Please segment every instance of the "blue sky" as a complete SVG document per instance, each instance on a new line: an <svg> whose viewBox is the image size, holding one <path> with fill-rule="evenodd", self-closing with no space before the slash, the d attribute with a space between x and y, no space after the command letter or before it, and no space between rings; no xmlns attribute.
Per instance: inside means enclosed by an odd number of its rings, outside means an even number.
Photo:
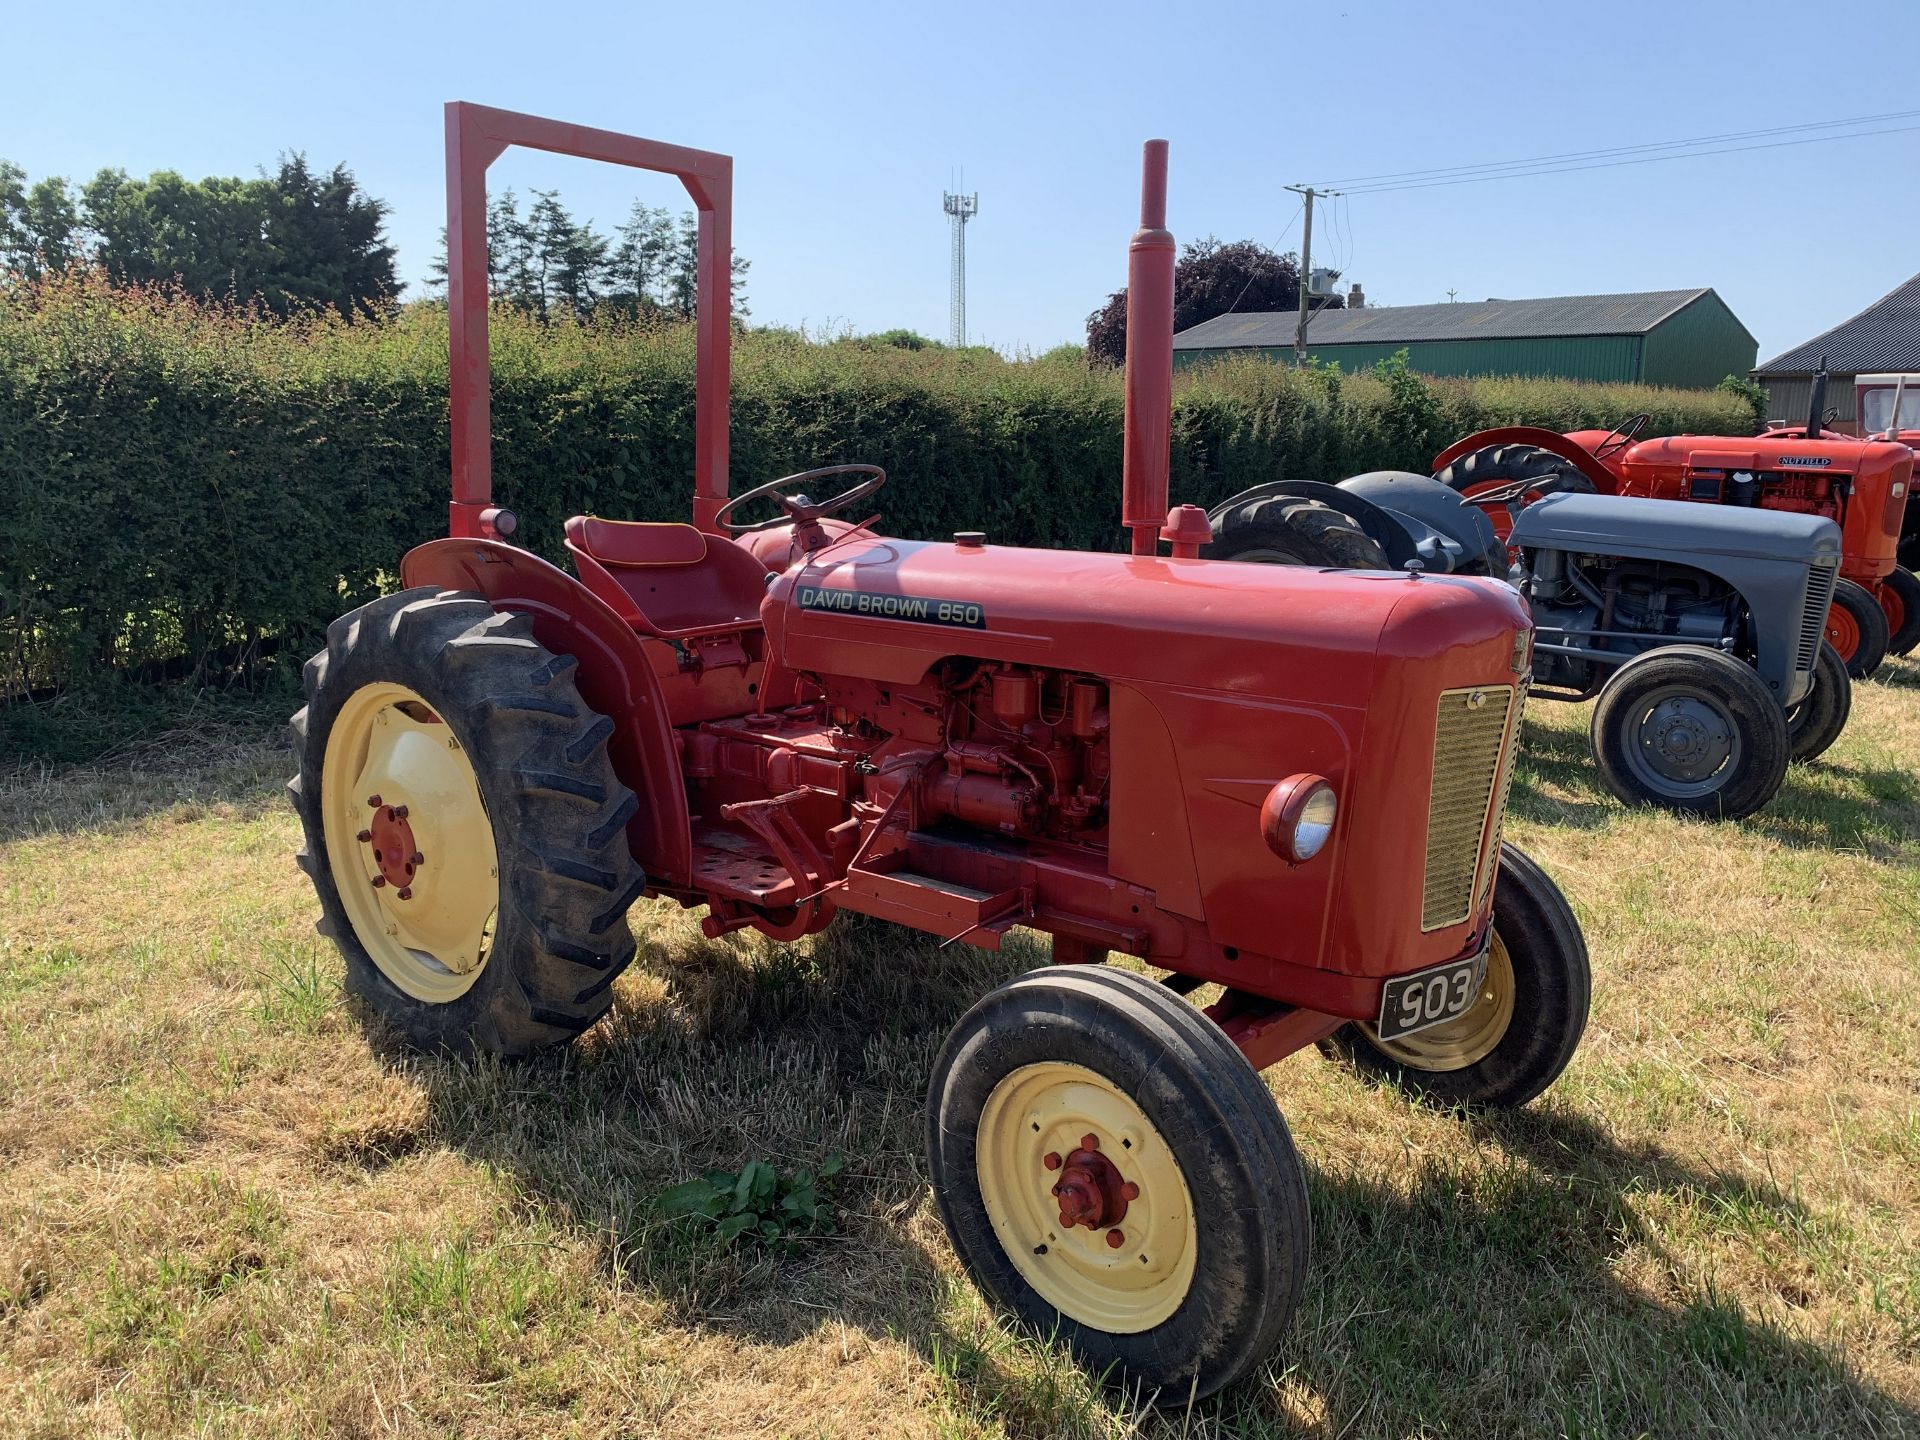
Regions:
<svg viewBox="0 0 1920 1440"><path fill-rule="evenodd" d="M249 175L288 148L350 166L366 189L388 201L405 279L421 278L443 221L441 102L462 97L735 154L738 251L752 261L748 298L755 323L947 332L947 233L939 197L960 165L982 204L969 233L971 336L1013 350L1081 339L1085 315L1124 280L1125 245L1136 216L1139 141L1158 134L1172 140L1170 225L1182 241L1210 234L1297 247L1296 202L1285 183L1583 150L1897 110L1912 92L1910 63L1869 64L1920 20L1910 0L1839 7L1775 4L1368 3L1158 5L972 4L470 5L336 3L313 6L94 3L81 10L11 1L2 28L15 61L0 100L0 154L40 174L89 175L99 167ZM1920 132L1855 141L1351 199L1341 227L1316 226L1316 255L1340 259L1377 304L1524 296L1714 285L1758 336L1762 359L1846 317L1920 268ZM573 210L610 227L633 199L678 200L668 181L521 152L495 165L494 185L557 186Z"/></svg>

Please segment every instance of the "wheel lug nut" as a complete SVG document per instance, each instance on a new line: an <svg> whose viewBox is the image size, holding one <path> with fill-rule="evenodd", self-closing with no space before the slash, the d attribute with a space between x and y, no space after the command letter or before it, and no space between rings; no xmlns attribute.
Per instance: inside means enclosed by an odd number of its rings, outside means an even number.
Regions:
<svg viewBox="0 0 1920 1440"><path fill-rule="evenodd" d="M1051 1188L1051 1194L1057 1198L1061 1193L1062 1189L1061 1185L1056 1185Z"/></svg>
<svg viewBox="0 0 1920 1440"><path fill-rule="evenodd" d="M409 813L408 806L403 804L393 808L393 815L396 820L403 820L407 818Z"/></svg>
<svg viewBox="0 0 1920 1440"><path fill-rule="evenodd" d="M381 796L376 793L368 797L367 804L372 808L378 808L383 804Z"/></svg>
<svg viewBox="0 0 1920 1440"><path fill-rule="evenodd" d="M411 899L412 892L410 887L402 887L397 892L397 899L404 901Z"/></svg>
<svg viewBox="0 0 1920 1440"><path fill-rule="evenodd" d="M1050 1152L1043 1157L1043 1166L1050 1170L1058 1170L1063 1165L1062 1157L1056 1152Z"/></svg>
<svg viewBox="0 0 1920 1440"><path fill-rule="evenodd" d="M356 836L357 841L361 843L368 843L371 839L371 831L362 829Z"/></svg>
<svg viewBox="0 0 1920 1440"><path fill-rule="evenodd" d="M1120 1248L1125 1242L1125 1237L1121 1229L1116 1228L1108 1230L1106 1237L1109 1248Z"/></svg>
<svg viewBox="0 0 1920 1440"><path fill-rule="evenodd" d="M372 880L372 886L377 889L385 887L387 882L384 876L376 875Z"/></svg>
<svg viewBox="0 0 1920 1440"><path fill-rule="evenodd" d="M1133 1182L1124 1182L1120 1188L1120 1192L1123 1198L1128 1201L1136 1200L1140 1194L1139 1186Z"/></svg>
<svg viewBox="0 0 1920 1440"><path fill-rule="evenodd" d="M1081 1137L1080 1148L1091 1151L1097 1151L1099 1147L1099 1141L1097 1135L1089 1133Z"/></svg>
<svg viewBox="0 0 1920 1440"><path fill-rule="evenodd" d="M424 864L424 854L420 852L416 851L413 855L410 863L416 868Z"/></svg>

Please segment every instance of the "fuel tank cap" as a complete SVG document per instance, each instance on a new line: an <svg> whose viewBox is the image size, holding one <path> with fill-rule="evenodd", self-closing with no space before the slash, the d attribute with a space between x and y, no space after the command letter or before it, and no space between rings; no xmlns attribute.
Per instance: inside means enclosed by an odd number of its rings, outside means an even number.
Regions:
<svg viewBox="0 0 1920 1440"><path fill-rule="evenodd" d="M984 548L986 544L986 534L981 531L967 530L954 532L953 540L957 547L965 549L977 549Z"/></svg>

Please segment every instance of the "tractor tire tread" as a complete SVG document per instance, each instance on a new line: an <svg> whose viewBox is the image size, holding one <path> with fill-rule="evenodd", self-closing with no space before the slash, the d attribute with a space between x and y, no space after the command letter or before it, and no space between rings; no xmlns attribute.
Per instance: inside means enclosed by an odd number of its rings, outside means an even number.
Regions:
<svg viewBox="0 0 1920 1440"><path fill-rule="evenodd" d="M486 1051L514 1058L570 1039L596 1022L611 1004L610 985L636 953L622 919L648 883L629 852L624 831L639 802L614 773L606 746L613 722L589 712L573 683L576 661L541 647L524 615L496 611L485 599L460 592L416 589L384 597L332 622L325 646L302 670L307 702L292 726L305 782L290 787L305 842L296 861L313 879L322 909L320 927L347 960L347 984L418 1049L459 1053ZM474 768L501 856L500 903L487 965L471 989L455 1000L433 1005L407 995L390 982L358 940L323 858L327 853L319 779L334 718L351 693L379 681L402 684L422 695L441 715Z"/></svg>

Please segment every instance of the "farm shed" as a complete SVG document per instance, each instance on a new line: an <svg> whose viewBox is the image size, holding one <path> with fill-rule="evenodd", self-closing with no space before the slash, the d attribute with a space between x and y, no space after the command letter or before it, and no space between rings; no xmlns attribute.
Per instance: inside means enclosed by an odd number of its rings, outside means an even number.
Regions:
<svg viewBox="0 0 1920 1440"><path fill-rule="evenodd" d="M1755 339L1711 287L1687 290L1331 310L1316 313L1308 327L1308 356L1352 372L1406 349L1412 369L1432 375L1522 375L1702 388L1751 369L1758 347ZM1290 360L1297 317L1291 312L1222 315L1175 335L1176 367L1223 355L1250 354Z"/></svg>
<svg viewBox="0 0 1920 1440"><path fill-rule="evenodd" d="M1799 424L1808 419L1812 377L1825 356L1830 376L1825 405L1837 411L1836 427L1851 431L1857 427L1854 382L1859 373L1920 372L1920 275L1916 275L1853 317L1757 367L1753 374L1769 394L1768 418Z"/></svg>

